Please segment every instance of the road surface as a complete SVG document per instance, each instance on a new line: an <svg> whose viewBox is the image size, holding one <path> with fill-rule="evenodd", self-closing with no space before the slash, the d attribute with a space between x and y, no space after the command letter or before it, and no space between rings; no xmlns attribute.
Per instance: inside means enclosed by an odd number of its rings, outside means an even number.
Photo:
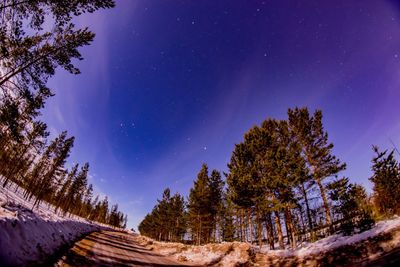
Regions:
<svg viewBox="0 0 400 267"><path fill-rule="evenodd" d="M385 253L376 259L372 260L367 260L359 265L359 266L368 267L395 267L400 266L400 248L396 248L392 250L386 253Z"/></svg>
<svg viewBox="0 0 400 267"><path fill-rule="evenodd" d="M135 240L133 235L121 232L106 231L92 233L78 242L64 255L57 265L60 266L195 266L193 265L187 265L178 262L166 256L158 254L139 245Z"/></svg>

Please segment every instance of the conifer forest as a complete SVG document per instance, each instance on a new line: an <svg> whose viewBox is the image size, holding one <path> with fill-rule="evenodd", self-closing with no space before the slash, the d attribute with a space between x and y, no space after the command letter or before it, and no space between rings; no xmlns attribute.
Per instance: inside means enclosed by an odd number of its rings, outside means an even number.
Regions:
<svg viewBox="0 0 400 267"><path fill-rule="evenodd" d="M228 168L228 173L221 174L218 170L209 170L207 164L202 165L186 200L178 192L171 196L170 188L165 189L160 200L138 226L142 234L161 241L187 242L199 245L212 242L235 241L248 242L260 245L266 244L271 249L278 249L295 248L298 241L314 241L337 232L350 235L370 229L378 218L394 216L400 212L400 166L395 156L396 150L381 150L374 145L372 149L375 155L371 162L373 174L369 179L373 184L373 192L370 196L361 184L354 183L347 177L341 176L340 172L346 168L346 164L333 154L334 145L329 141L327 132L323 126L323 118L321 109L311 113L308 108L300 108L288 109L287 120L268 119L246 132L242 142L235 145Z"/></svg>

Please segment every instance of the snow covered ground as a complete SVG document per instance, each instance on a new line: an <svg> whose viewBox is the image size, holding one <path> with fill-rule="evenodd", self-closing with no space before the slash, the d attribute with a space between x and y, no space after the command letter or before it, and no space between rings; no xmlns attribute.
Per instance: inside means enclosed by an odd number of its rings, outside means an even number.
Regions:
<svg viewBox="0 0 400 267"><path fill-rule="evenodd" d="M77 239L88 233L98 230L104 226L98 225L77 216L65 217L54 212L54 207L43 202L39 207L31 211L32 203L27 202L22 196L22 189L17 187L11 183L9 187L5 188L0 186L0 266L24 266L44 262L60 248L71 243Z"/></svg>
<svg viewBox="0 0 400 267"><path fill-rule="evenodd" d="M228 267L248 263L252 254L252 248L250 244L238 242L225 242L218 244L208 244L200 246L190 245L186 245L179 243L167 242L159 242L143 236L137 235L136 240L143 246L153 251L167 256L171 256L181 262L193 263L197 265L215 265Z"/></svg>
<svg viewBox="0 0 400 267"><path fill-rule="evenodd" d="M344 236L340 234L333 235L313 243L303 244L303 246L293 250L271 250L263 249L259 250L255 249L256 253L255 262L260 266L328 266L332 265L339 266L363 266L368 265L368 262L379 259L385 263L385 255L398 251L400 248L400 218L396 216L392 219L378 222L372 229L352 236ZM389 266L396 266L400 259L395 263Z"/></svg>
<svg viewBox="0 0 400 267"><path fill-rule="evenodd" d="M270 250L265 247L261 248L245 243L235 242L197 246L186 245L179 243L172 243L158 242L142 236L137 236L138 241L144 246L158 253L165 255L172 256L179 261L204 265L214 264L218 266L237 266L241 264L245 264L257 266L294 266L298 265L307 266L320 266L321 262L328 266L334 262L338 265L345 265L355 261L359 262L376 258L384 253L400 247L400 217L395 217L392 219L378 222L372 229L352 236L344 236L340 234L333 235L313 243L307 243L294 250L289 249L283 250Z"/></svg>

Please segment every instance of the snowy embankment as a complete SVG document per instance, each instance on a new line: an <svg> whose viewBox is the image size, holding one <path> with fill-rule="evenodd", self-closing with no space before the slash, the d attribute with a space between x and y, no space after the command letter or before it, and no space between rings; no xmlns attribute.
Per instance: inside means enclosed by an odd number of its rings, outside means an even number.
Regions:
<svg viewBox="0 0 400 267"><path fill-rule="evenodd" d="M370 230L351 236L345 236L338 234L325 238L313 243L302 244L302 246L294 250L289 249L285 250L268 250L265 245L261 249L257 246L252 246L246 243L235 242L216 244L209 244L201 246L192 246L179 243L170 243L158 242L142 236L137 236L137 240L144 246L160 254L171 256L179 261L203 265L232 266L237 266L243 264L258 266L306 266L337 265L344 265L361 264L379 257L385 253L400 247L400 218L396 217L392 219L379 222Z"/></svg>
<svg viewBox="0 0 400 267"><path fill-rule="evenodd" d="M381 221L376 224L373 228L364 232L350 236L344 236L341 234L336 234L323 239L317 241L313 243L308 243L303 245L302 247L295 250L276 250L272 251L265 249L261 249L260 253L261 252L272 254L279 257L286 256L284 257L292 256L303 257L309 255L322 253L339 247L356 243L370 238L378 235L390 232L395 229L400 227L400 217L396 216L396 217L390 220Z"/></svg>
<svg viewBox="0 0 400 267"><path fill-rule="evenodd" d="M234 266L251 262L251 257L253 254L253 249L250 244L238 242L226 242L218 244L209 244L200 246L190 245L185 245L181 243L171 243L159 242L143 236L137 235L137 242L148 249L163 255L170 256L181 262L193 263L197 265L205 265Z"/></svg>
<svg viewBox="0 0 400 267"><path fill-rule="evenodd" d="M333 263L337 266L346 265L362 265L400 247L400 217L397 216L391 219L378 222L372 229L361 233L350 236L344 236L341 234L336 234L312 243L303 244L302 246L294 250L269 250L265 249L257 250L256 262L261 263L261 265L288 266L296 265L297 266L309 266L332 265Z"/></svg>
<svg viewBox="0 0 400 267"><path fill-rule="evenodd" d="M0 266L16 266L35 265L48 261L50 257L61 248L70 244L84 235L94 231L99 231L102 226L76 216L63 216L54 212L54 207L45 203L40 204L40 206L32 211L32 203L27 202L22 196L22 189L18 187L15 193L16 186L12 183L11 187L6 188L0 187Z"/></svg>

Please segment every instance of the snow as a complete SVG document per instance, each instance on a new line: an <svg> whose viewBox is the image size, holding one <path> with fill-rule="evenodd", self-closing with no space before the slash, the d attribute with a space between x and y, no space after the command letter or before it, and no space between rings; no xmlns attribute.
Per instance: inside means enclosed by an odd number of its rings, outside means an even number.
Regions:
<svg viewBox="0 0 400 267"><path fill-rule="evenodd" d="M400 217L397 216L393 218L388 220L378 222L373 228L364 232L350 236L344 236L341 234L336 234L317 241L313 243L306 243L302 245L304 246L294 250L270 250L266 247L262 248L259 252L277 256L282 257L292 257L290 256L304 257L310 255L323 253L345 245L350 245L367 239L374 236L389 232L396 228L400 227Z"/></svg>
<svg viewBox="0 0 400 267"><path fill-rule="evenodd" d="M232 251L224 256L219 263L221 267L222 266L232 266L232 267L240 265L244 265L250 261L250 256L251 248L249 244L244 243L234 242L232 247Z"/></svg>
<svg viewBox="0 0 400 267"><path fill-rule="evenodd" d="M216 252L212 251L207 247L199 247L197 248L193 246L188 249L188 250L180 252L174 255L175 258L180 261L185 261L194 262L200 264L208 264L208 263L216 261L222 256L221 253Z"/></svg>
<svg viewBox="0 0 400 267"><path fill-rule="evenodd" d="M26 201L23 197L23 190L10 182L10 186L6 188L0 187L0 266L24 266L34 264L43 263L60 248L71 243L82 236L91 232L99 230L105 226L93 223L77 216L65 217L54 212L54 207L44 202L32 211L32 203Z"/></svg>
<svg viewBox="0 0 400 267"><path fill-rule="evenodd" d="M207 265L213 265L232 267L241 264L247 264L250 260L250 254L251 248L250 244L238 242L227 242L202 245L203 246L189 245L185 245L181 243L168 242L159 242L143 236L137 235L136 239L138 243L153 251L166 256L170 256L174 258L178 261L186 264Z"/></svg>

